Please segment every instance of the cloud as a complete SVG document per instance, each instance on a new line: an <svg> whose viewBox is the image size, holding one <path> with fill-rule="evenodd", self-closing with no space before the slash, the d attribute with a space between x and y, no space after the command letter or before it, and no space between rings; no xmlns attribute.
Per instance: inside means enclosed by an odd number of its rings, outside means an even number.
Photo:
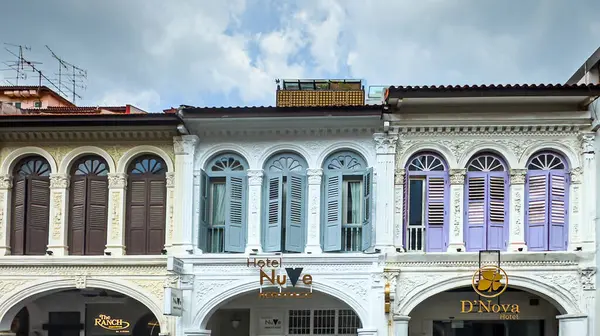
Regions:
<svg viewBox="0 0 600 336"><path fill-rule="evenodd" d="M597 46L600 29L594 14L600 10L600 2L588 0L576 7L539 0L524 3L514 0L493 3L470 0L422 0L417 2L405 0L314 0L292 1L257 0L205 1L181 0L176 3L154 0L106 1L84 4L75 0L56 0L51 4L43 2L36 6L28 6L22 2L10 2L5 5L5 12L28 13L28 25L23 25L20 16L8 16L0 22L0 30L11 31L11 40L6 42L31 45L30 58L43 61L43 70L54 78L58 63L49 57L43 45L49 44L57 54L69 61L88 70L87 90L79 104L132 104L155 111L183 103L201 105L273 105L275 95L275 78L361 78L372 84L396 85L564 82ZM3 71L0 76L8 77L9 73Z"/></svg>

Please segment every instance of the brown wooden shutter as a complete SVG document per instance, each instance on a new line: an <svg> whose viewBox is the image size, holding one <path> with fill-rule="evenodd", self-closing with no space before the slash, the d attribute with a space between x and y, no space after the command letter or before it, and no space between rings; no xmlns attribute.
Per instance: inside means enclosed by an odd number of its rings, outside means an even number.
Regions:
<svg viewBox="0 0 600 336"><path fill-rule="evenodd" d="M128 195L127 200L126 250L128 255L138 255L146 253L147 229L147 221L148 205L146 201L147 197L147 182L145 178L133 176L135 177L130 177L127 190Z"/></svg>
<svg viewBox="0 0 600 336"><path fill-rule="evenodd" d="M25 248L25 254L30 255L44 255L47 249L48 242L49 224L50 183L48 177L43 177L31 176L29 179L27 203L28 207L26 223Z"/></svg>
<svg viewBox="0 0 600 336"><path fill-rule="evenodd" d="M83 255L85 251L85 238L86 198L87 195L86 190L86 180L85 176L74 176L71 181L70 188L70 204L69 227L68 236L69 254L74 255Z"/></svg>
<svg viewBox="0 0 600 336"><path fill-rule="evenodd" d="M147 202L148 202L147 221L148 225L147 232L147 254L161 254L165 244L165 231L166 209L166 181L164 175L159 175L148 178L149 190Z"/></svg>
<svg viewBox="0 0 600 336"><path fill-rule="evenodd" d="M85 236L86 238L86 255L103 255L106 246L107 232L108 208L108 179L104 176L87 176L88 185L87 190L88 191L86 209L87 207L87 219Z"/></svg>
<svg viewBox="0 0 600 336"><path fill-rule="evenodd" d="M16 255L23 255L25 251L25 236L26 216L25 218L26 209L27 179L22 178L20 179L16 179L13 186L12 195L12 212L11 235L11 254Z"/></svg>

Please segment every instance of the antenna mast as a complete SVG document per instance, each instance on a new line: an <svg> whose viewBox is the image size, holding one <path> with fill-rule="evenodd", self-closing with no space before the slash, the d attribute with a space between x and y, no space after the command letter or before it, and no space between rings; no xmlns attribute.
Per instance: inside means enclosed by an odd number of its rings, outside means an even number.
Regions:
<svg viewBox="0 0 600 336"><path fill-rule="evenodd" d="M82 99L81 95L77 94L77 88L85 90L86 87L84 82L87 78L87 71L77 66L66 61L53 52L51 48L47 44L46 47L49 51L54 59L58 60L58 90L60 94L64 94L63 89L67 91L72 94L72 102L75 104L77 98ZM67 81L70 85L70 87L64 84L62 79L63 75L63 69L67 72L66 76Z"/></svg>
<svg viewBox="0 0 600 336"><path fill-rule="evenodd" d="M16 73L15 77L10 78L15 80L14 84L9 80L5 78L6 82L11 85L19 85L19 79L27 80L27 75L25 66L29 63L34 64L42 64L39 62L27 62L24 56L24 50L31 51L31 47L27 46L14 44L10 43L4 43L6 51L16 58L16 61L9 61L1 62L9 68L3 69L0 71L13 71ZM18 52L11 51L8 47L18 48Z"/></svg>

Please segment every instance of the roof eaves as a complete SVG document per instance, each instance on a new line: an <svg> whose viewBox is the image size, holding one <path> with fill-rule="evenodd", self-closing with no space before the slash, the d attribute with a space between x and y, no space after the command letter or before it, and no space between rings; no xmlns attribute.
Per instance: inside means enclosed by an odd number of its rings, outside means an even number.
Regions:
<svg viewBox="0 0 600 336"><path fill-rule="evenodd" d="M577 84L585 75L587 71L588 71L600 63L600 46L575 72L566 82L567 85Z"/></svg>

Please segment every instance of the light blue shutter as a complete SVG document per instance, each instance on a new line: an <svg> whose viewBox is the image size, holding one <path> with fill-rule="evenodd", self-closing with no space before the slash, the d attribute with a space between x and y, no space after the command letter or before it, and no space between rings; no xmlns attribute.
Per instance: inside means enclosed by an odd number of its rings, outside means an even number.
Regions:
<svg viewBox="0 0 600 336"><path fill-rule="evenodd" d="M363 175L363 210L364 216L362 228L362 250L365 250L371 247L372 239L372 168L368 168Z"/></svg>
<svg viewBox="0 0 600 336"><path fill-rule="evenodd" d="M265 224L263 232L263 250L266 252L273 252L280 251L281 247L282 201L282 190L283 184L281 175L271 175L267 177L267 183L265 189L265 199L264 222Z"/></svg>
<svg viewBox="0 0 600 336"><path fill-rule="evenodd" d="M208 239L209 213L209 204L208 200L210 184L209 179L206 173L202 169L200 172L200 202L199 206L200 214L200 224L198 236L198 248L205 252L206 252Z"/></svg>
<svg viewBox="0 0 600 336"><path fill-rule="evenodd" d="M285 247L287 251L294 252L301 252L304 250L305 220L306 186L306 176L291 172L288 175L286 205L286 228Z"/></svg>
<svg viewBox="0 0 600 336"><path fill-rule="evenodd" d="M226 176L226 210L225 233L225 252L244 252L246 243L246 232L245 228L246 222L246 205L245 198L247 182L246 176Z"/></svg>
<svg viewBox="0 0 600 336"><path fill-rule="evenodd" d="M323 238L323 250L328 252L341 250L342 232L342 174L338 171L331 171L326 173L325 177L324 194L324 213Z"/></svg>

